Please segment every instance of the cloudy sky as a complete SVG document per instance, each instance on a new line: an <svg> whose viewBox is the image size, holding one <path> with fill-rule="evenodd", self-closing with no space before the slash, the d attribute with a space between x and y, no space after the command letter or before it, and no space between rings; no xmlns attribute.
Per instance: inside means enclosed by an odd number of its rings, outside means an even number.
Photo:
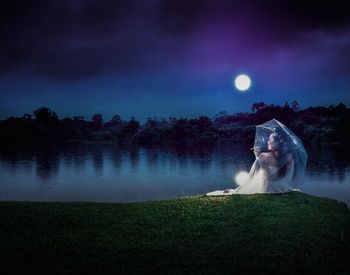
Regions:
<svg viewBox="0 0 350 275"><path fill-rule="evenodd" d="M302 107L336 104L342 102L350 106L350 17L344 1L334 0L326 4L309 1L296 1L248 0L243 1L215 0L149 0L145 1L87 0L13 0L4 5L0 11L0 118L28 113L43 105L57 112L60 118L76 115L83 115L88 119L96 112L102 113L107 120L117 113L125 120L133 116L142 122L148 117L195 117L201 115L213 116L220 111L235 112L249 111L254 102L263 101L269 104L282 104L286 101L297 100ZM253 85L249 91L244 93L237 91L232 84L232 78L240 73L247 73L252 79Z"/></svg>

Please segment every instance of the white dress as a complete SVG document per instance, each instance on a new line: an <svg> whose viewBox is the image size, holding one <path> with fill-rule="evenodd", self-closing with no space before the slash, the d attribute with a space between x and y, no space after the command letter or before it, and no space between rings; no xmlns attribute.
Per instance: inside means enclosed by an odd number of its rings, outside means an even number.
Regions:
<svg viewBox="0 0 350 275"><path fill-rule="evenodd" d="M283 158L278 160L270 153L261 153L254 162L250 170L249 175L245 181L240 184L240 186L234 189L228 189L228 192L224 193L224 190L219 190L207 193L207 196L217 196L239 194L273 193L282 193L297 190L292 188L294 169L294 161L291 154L286 154Z"/></svg>

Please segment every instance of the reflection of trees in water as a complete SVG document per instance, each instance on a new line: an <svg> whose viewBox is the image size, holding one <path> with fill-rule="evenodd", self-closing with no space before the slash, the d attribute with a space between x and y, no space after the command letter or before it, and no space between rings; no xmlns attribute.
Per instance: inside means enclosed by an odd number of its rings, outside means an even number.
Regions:
<svg viewBox="0 0 350 275"><path fill-rule="evenodd" d="M81 169L85 167L85 164L86 160L85 155L80 153L81 154L78 154L74 155L73 160L74 166L77 168Z"/></svg>
<svg viewBox="0 0 350 275"><path fill-rule="evenodd" d="M139 148L135 146L136 147L131 147L129 151L129 158L130 166L133 172L135 173L138 171L136 171L139 164Z"/></svg>
<svg viewBox="0 0 350 275"><path fill-rule="evenodd" d="M236 171L243 170L247 171L251 166L255 158L251 150L240 145L204 146L169 148L119 147L112 145L88 145L73 143L56 148L46 147L37 148L0 151L0 159L5 165L14 170L20 167L35 167L37 176L42 179L46 180L53 177L58 173L61 163L64 164L62 168L72 164L76 167L81 167L85 166L87 158L91 157L93 164L93 169L101 174L106 160L111 161L113 170L116 172L122 170L125 164L130 164L133 173L137 173L137 169L140 165L140 155L145 155L145 163L141 163L148 166L149 171L162 171L168 169L174 170L178 168L183 171L191 167L197 167L202 171L208 170L213 163L216 167L226 169L232 166ZM330 181L344 182L346 179L346 173L350 167L350 150L344 147L324 148L320 148L308 149L307 175L317 177L322 173L327 173ZM83 170L79 169L75 170L77 174ZM151 172L148 176L152 177Z"/></svg>
<svg viewBox="0 0 350 275"><path fill-rule="evenodd" d="M100 175L102 172L105 159L104 152L109 148L104 145L96 144L88 144L70 143L60 147L61 154L64 159L65 163L72 163L77 168L81 168L85 167L87 159L90 157L91 158L94 170L96 170Z"/></svg>
<svg viewBox="0 0 350 275"><path fill-rule="evenodd" d="M246 166L250 166L255 158L251 151L247 150L240 146L225 145L221 146L203 146L183 147L159 148L160 149L148 148L144 148L148 166L151 167L163 168L162 164L166 163L173 169L180 168L180 170L187 169L191 165L198 166L201 171L209 169L212 163L218 161L223 167L234 164L239 165L246 169ZM160 158L164 163L159 161Z"/></svg>
<svg viewBox="0 0 350 275"><path fill-rule="evenodd" d="M238 171L245 171L249 170L251 166L255 159L255 157L251 150L240 145L223 145L217 147L215 151L215 156L214 160L217 165L223 169L225 169L229 166L230 167L235 167L233 173L236 173Z"/></svg>
<svg viewBox="0 0 350 275"><path fill-rule="evenodd" d="M188 165L188 158L184 157L180 157L179 159L178 157L178 165L181 170L187 169Z"/></svg>
<svg viewBox="0 0 350 275"><path fill-rule="evenodd" d="M189 161L190 159L192 163L193 164L197 164L201 170L204 170L209 168L212 161L212 157L214 149L214 146L208 146L203 146L181 147L172 147L170 150L170 154L176 159L178 164L181 169L185 169L188 167Z"/></svg>
<svg viewBox="0 0 350 275"><path fill-rule="evenodd" d="M169 165L170 169L171 169L173 170L178 168L178 163L177 159L173 157L169 157Z"/></svg>
<svg viewBox="0 0 350 275"><path fill-rule="evenodd" d="M78 168L79 171L85 167L86 161L86 153L87 151L86 146L82 145L84 144L73 143L69 143L64 145L59 148L62 161L67 165L74 165L75 168Z"/></svg>
<svg viewBox="0 0 350 275"><path fill-rule="evenodd" d="M343 182L345 180L347 167L350 167L350 150L346 148L342 147L341 148L337 147L331 148L315 148L308 151L309 157L307 167L307 173L312 176L317 176L321 172L325 172L329 175L332 180L336 177L339 182Z"/></svg>
<svg viewBox="0 0 350 275"><path fill-rule="evenodd" d="M203 158L205 157L201 157L197 159L198 163L199 169L203 171L209 170L210 166L212 162L212 158L211 157Z"/></svg>
<svg viewBox="0 0 350 275"><path fill-rule="evenodd" d="M19 160L21 166L25 165L24 166L29 169L33 167L34 154L35 150L20 150L22 151L14 150L7 150L3 148L2 148L0 152L0 162L2 162L12 169L17 169L19 165Z"/></svg>
<svg viewBox="0 0 350 275"><path fill-rule="evenodd" d="M153 170L156 169L157 163L158 163L159 155L159 150L151 148L147 148L145 149L146 155L147 164L148 168Z"/></svg>
<svg viewBox="0 0 350 275"><path fill-rule="evenodd" d="M93 164L93 166L96 172L100 175L102 174L104 161L103 148L102 148L99 146L92 148L91 153Z"/></svg>
<svg viewBox="0 0 350 275"><path fill-rule="evenodd" d="M114 147L108 152L110 153L109 157L111 161L113 164L113 169L119 173L122 166L123 160L123 156L124 152L118 147Z"/></svg>
<svg viewBox="0 0 350 275"><path fill-rule="evenodd" d="M191 151L190 153L194 162L196 162L198 165L200 170L204 171L209 169L212 163L214 148L212 147L200 147L200 148L191 154Z"/></svg>
<svg viewBox="0 0 350 275"><path fill-rule="evenodd" d="M36 153L36 172L37 176L41 178L43 180L47 180L56 175L57 175L59 167L59 151L55 149L51 149L45 148Z"/></svg>

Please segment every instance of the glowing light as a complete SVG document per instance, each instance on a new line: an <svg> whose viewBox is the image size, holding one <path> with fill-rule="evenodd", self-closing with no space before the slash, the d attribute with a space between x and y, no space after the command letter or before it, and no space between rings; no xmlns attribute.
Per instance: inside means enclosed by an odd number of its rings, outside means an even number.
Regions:
<svg viewBox="0 0 350 275"><path fill-rule="evenodd" d="M238 185L242 185L246 183L249 179L249 174L245 171L241 171L243 172L239 172L235 177L235 180Z"/></svg>
<svg viewBox="0 0 350 275"><path fill-rule="evenodd" d="M242 74L240 74L235 78L234 83L235 87L240 91L245 91L249 89L251 85L251 80L248 75Z"/></svg>

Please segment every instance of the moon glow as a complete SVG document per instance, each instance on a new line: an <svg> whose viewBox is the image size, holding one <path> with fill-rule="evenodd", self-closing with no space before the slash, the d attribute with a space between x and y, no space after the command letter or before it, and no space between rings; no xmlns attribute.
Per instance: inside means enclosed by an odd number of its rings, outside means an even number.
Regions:
<svg viewBox="0 0 350 275"><path fill-rule="evenodd" d="M249 76L244 74L241 74L237 76L234 81L234 84L237 90L241 91L245 91L249 89L251 85L251 80Z"/></svg>

